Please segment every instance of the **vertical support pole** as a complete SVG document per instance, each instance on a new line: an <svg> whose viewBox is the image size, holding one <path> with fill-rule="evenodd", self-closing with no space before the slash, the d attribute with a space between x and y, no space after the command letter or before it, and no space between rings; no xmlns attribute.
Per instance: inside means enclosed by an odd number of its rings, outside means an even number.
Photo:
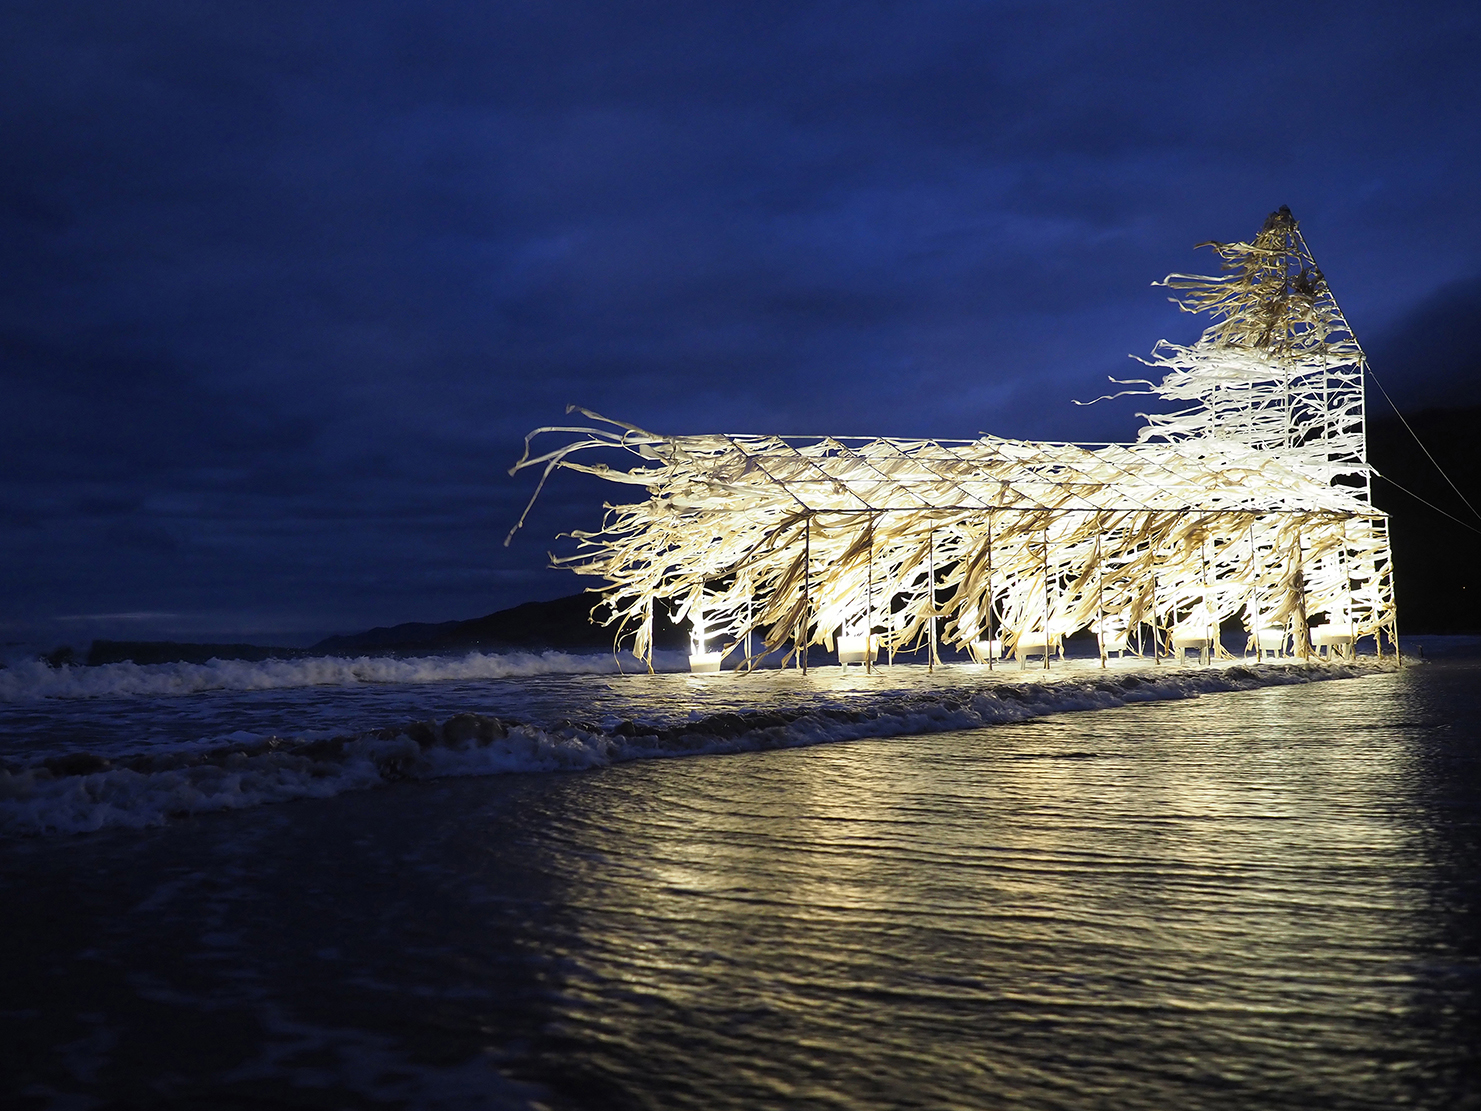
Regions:
<svg viewBox="0 0 1481 1111"><path fill-rule="evenodd" d="M1383 656L1382 643L1383 627L1376 622L1381 611L1382 589L1382 581L1376 576L1377 566L1375 561L1374 566L1375 576L1371 583L1374 591L1374 600L1371 612L1375 620L1374 634L1377 657L1381 660ZM1368 528L1372 530L1372 521L1367 521Z"/></svg>
<svg viewBox="0 0 1481 1111"><path fill-rule="evenodd" d="M1201 543L1202 577L1202 605L1208 621L1205 630L1207 653L1200 652L1201 660L1206 665L1212 663L1217 637L1214 627L1214 614L1209 605L1209 568L1208 549L1209 539L1206 531Z"/></svg>
<svg viewBox="0 0 1481 1111"><path fill-rule="evenodd" d="M1323 404L1323 446L1328 450L1328 458L1331 457L1331 442L1332 438L1331 425L1331 380L1327 362L1327 357L1324 349L1322 358L1323 368L1322 386Z"/></svg>
<svg viewBox="0 0 1481 1111"><path fill-rule="evenodd" d="M753 598L751 586L748 580L748 590L746 606L746 636L745 645L746 667L747 673L754 669L754 650L753 633L754 629L753 608Z"/></svg>
<svg viewBox="0 0 1481 1111"><path fill-rule="evenodd" d="M810 638L810 619L811 615L810 598L810 539L812 515L808 514L805 525L804 574L804 603L802 621L800 656L802 673L806 676L808 669L807 643Z"/></svg>
<svg viewBox="0 0 1481 1111"><path fill-rule="evenodd" d="M1155 566L1155 545L1153 551L1153 569L1151 585L1151 630L1154 652L1154 664L1160 665L1161 660L1157 621L1157 576Z"/></svg>
<svg viewBox="0 0 1481 1111"><path fill-rule="evenodd" d="M886 614L885 621L889 644L887 662L888 667L893 668L896 644L897 622L893 605L897 592L894 587L897 585L892 576L886 585Z"/></svg>
<svg viewBox="0 0 1481 1111"><path fill-rule="evenodd" d="M895 667L895 647L896 633L900 633L895 614L895 595L900 593L895 589L899 584L892 572L889 587L889 598L884 605L890 614L887 624L890 632L890 667ZM895 570L893 563L889 570Z"/></svg>
<svg viewBox="0 0 1481 1111"><path fill-rule="evenodd" d="M1151 545L1151 555L1152 573L1151 592L1152 610L1151 633L1154 650L1154 665L1160 665L1161 659L1158 622L1157 587L1157 569L1156 556L1159 543L1154 535Z"/></svg>
<svg viewBox="0 0 1481 1111"><path fill-rule="evenodd" d="M1288 447L1292 446L1291 439L1291 423L1292 411L1291 388L1291 373L1288 365L1285 369L1284 386L1284 446Z"/></svg>
<svg viewBox="0 0 1481 1111"><path fill-rule="evenodd" d="M930 530L928 542L929 546L928 563L929 584L928 651L928 671L933 673L938 660L937 656L936 625L936 579L934 555L934 538L935 528Z"/></svg>
<svg viewBox="0 0 1481 1111"><path fill-rule="evenodd" d="M1107 669L1107 654L1105 646L1106 629L1105 624L1103 589L1104 569L1102 547L1103 520L1098 513L1096 519L1097 528L1095 549L1097 574L1097 636L1101 669Z"/></svg>
<svg viewBox="0 0 1481 1111"><path fill-rule="evenodd" d="M1046 521L1043 531L1043 559L1045 616L1044 623L1044 670L1050 670L1050 596L1049 573L1049 543L1047 510Z"/></svg>
<svg viewBox="0 0 1481 1111"><path fill-rule="evenodd" d="M992 561L993 543L993 517L990 510L987 519L987 586L986 595L987 617L986 621L988 668L991 672L994 668L994 651L993 647L994 635L994 602Z"/></svg>
<svg viewBox="0 0 1481 1111"><path fill-rule="evenodd" d="M1349 551L1348 530L1348 519L1344 517L1342 528L1342 544L1339 550L1339 572L1342 576L1346 595L1346 623L1352 634L1352 643L1346 651L1350 651L1352 660L1355 661L1357 657L1357 641L1352 584L1352 576L1348 566Z"/></svg>
<svg viewBox="0 0 1481 1111"><path fill-rule="evenodd" d="M884 606L885 612L882 619L888 644L887 651L887 666L892 668L894 663L896 623L893 607L895 593L892 582L886 582L884 594Z"/></svg>
<svg viewBox="0 0 1481 1111"><path fill-rule="evenodd" d="M647 633L647 649L645 655L645 662L649 675L655 674L652 663L653 645L653 599L650 594L647 603L645 621Z"/></svg>
<svg viewBox="0 0 1481 1111"><path fill-rule="evenodd" d="M1255 647L1255 657L1258 664L1262 659L1262 650L1260 644L1260 624L1258 586L1259 576L1257 549L1255 537L1255 515L1251 514L1248 528L1250 547L1250 590L1247 605L1251 633Z"/></svg>
<svg viewBox="0 0 1481 1111"><path fill-rule="evenodd" d="M1302 539L1298 528L1295 543L1295 568L1292 585L1296 590L1298 597L1296 611L1297 620L1295 629L1297 654L1305 662L1309 662L1311 657L1311 649L1306 600L1307 593L1302 550Z"/></svg>
<svg viewBox="0 0 1481 1111"><path fill-rule="evenodd" d="M869 532L866 577L866 611L864 655L865 674L872 674L871 648L872 644L872 573L874 526L874 515L870 515L868 526Z"/></svg>

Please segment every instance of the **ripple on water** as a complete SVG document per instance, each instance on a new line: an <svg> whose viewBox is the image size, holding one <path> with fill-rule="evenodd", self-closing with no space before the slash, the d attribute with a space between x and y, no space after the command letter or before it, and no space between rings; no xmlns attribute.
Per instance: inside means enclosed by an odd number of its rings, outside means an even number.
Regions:
<svg viewBox="0 0 1481 1111"><path fill-rule="evenodd" d="M487 1100L568 1108L941 1107L1145 1108L1466 1106L1477 1090L1481 991L1481 776L1477 763L1478 669L1435 667L1351 682L1254 689L910 737L622 764L588 774L432 782L178 824L160 831L13 845L0 888L26 940L14 965L22 987L37 967L31 1017L13 1034L39 1084L121 1098L174 1078L203 1100L285 1095L328 1106L376 1091L356 1068L401 1070L397 1097L426 1105L484 1067L505 1081ZM46 1063L81 1037L76 1012L98 1013L117 1039L89 1085ZM231 1017L231 1048L182 1058L178 1047ZM129 984L146 985L153 1003L141 1010ZM66 972L87 949L86 976Z"/></svg>

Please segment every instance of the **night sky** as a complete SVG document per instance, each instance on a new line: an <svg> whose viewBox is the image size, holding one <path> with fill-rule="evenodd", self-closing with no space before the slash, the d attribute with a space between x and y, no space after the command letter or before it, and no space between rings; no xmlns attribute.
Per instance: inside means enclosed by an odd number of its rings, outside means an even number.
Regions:
<svg viewBox="0 0 1481 1111"><path fill-rule="evenodd" d="M663 433L705 431L1132 439L1140 399L1077 409L1161 338L1190 341L1200 328L1149 282L1214 265L1198 241L1250 238L1271 209L1289 204L1385 384L1406 407L1481 401L1481 7L1465 4L729 4L68 2L10 2L0 16L0 491L0 641L82 641L95 635L301 643L374 625L471 617L587 585L544 564L560 528L593 526L616 487L558 478L511 548L501 546L534 481L506 475L526 433L577 403Z"/></svg>

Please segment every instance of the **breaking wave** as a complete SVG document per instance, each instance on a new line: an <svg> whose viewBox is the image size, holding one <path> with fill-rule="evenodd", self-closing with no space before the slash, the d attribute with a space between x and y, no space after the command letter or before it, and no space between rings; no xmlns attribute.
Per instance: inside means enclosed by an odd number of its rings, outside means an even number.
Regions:
<svg viewBox="0 0 1481 1111"><path fill-rule="evenodd" d="M646 669L643 663L626 652L620 659L610 653L585 655L548 651L541 653L488 654L475 652L456 657L326 657L260 661L212 660L202 664L184 663L138 665L128 662L92 666L50 666L40 661L25 661L0 670L0 701L14 702L34 699L184 695L213 690L264 690L380 683L427 683L448 680L498 679L524 676L631 673ZM687 669L687 656L679 652L655 653L656 670Z"/></svg>
<svg viewBox="0 0 1481 1111"><path fill-rule="evenodd" d="M1168 672L1163 675L1081 676L1038 682L1004 682L968 690L895 695L853 709L820 707L718 713L677 724L657 725L629 719L606 728L574 720L542 726L467 713L346 736L309 740L254 738L212 749L164 752L108 759L85 751L56 756L30 766L0 768L0 837L85 832L116 826L136 828L161 824L174 817L302 798L323 798L403 780L588 769L628 760L799 747L844 740L953 731L1021 721L1051 713L1109 708L1139 702L1187 698L1217 692L1358 676L1374 669L1363 665L1253 665ZM415 667L428 661L366 661Z"/></svg>

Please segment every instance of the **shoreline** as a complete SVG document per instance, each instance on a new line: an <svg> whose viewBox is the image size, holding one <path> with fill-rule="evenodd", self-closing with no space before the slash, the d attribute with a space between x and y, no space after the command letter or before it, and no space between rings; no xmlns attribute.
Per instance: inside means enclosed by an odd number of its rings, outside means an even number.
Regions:
<svg viewBox="0 0 1481 1111"><path fill-rule="evenodd" d="M576 721L539 724L468 711L356 733L311 739L271 736L209 748L189 747L104 757L83 749L25 764L0 765L0 840L165 825L174 818L434 779L587 770L640 760L744 753L874 738L906 737L983 728L1041 717L1245 690L1398 673L1398 663L1365 657L1333 663L1220 661L1205 665L1155 665L1142 660L1113 661L1104 671L1097 660L1066 660L1046 670L947 663L928 676L923 665L898 665L865 675L860 668L815 668L805 677L794 671L633 677L654 685L655 703L697 688L712 691L722 684L750 683L768 708L717 712L665 721L660 711L602 725Z"/></svg>

